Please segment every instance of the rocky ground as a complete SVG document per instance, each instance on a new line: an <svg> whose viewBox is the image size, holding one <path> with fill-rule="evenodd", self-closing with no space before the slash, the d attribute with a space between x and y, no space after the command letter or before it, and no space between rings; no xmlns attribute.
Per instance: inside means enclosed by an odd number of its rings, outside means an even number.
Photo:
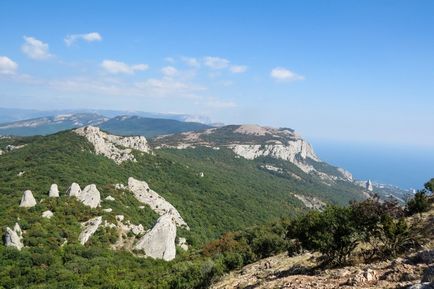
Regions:
<svg viewBox="0 0 434 289"><path fill-rule="evenodd" d="M433 236L434 226L434 210L430 210L422 219L430 229L429 235L431 240L421 249L416 252L409 253L395 259L367 264L362 264L332 269L316 269L316 258L319 256L308 253L293 257L288 257L286 253L271 257L246 266L240 270L229 273L210 287L216 289L243 288L247 289L284 288L292 289L329 288L389 288L434 289L434 240Z"/></svg>

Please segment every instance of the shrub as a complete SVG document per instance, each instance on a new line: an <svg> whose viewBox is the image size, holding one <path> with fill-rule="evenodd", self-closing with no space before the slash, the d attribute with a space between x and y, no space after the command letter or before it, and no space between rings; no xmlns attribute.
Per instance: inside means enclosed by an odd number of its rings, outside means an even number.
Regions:
<svg viewBox="0 0 434 289"><path fill-rule="evenodd" d="M414 196L414 197L410 199L407 203L407 211L409 215L413 215L418 213L422 213L428 211L430 207L430 204L428 198L426 194L426 191L422 190L423 191L418 191Z"/></svg>

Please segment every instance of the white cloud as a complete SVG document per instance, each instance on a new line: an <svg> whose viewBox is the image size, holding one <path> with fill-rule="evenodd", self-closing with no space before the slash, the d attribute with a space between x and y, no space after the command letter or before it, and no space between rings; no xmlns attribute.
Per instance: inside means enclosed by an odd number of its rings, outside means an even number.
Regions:
<svg viewBox="0 0 434 289"><path fill-rule="evenodd" d="M22 52L32 59L41 60L46 59L52 57L52 56L49 52L49 48L48 44L41 41L33 37L30 37L24 36L25 43L23 44L21 48Z"/></svg>
<svg viewBox="0 0 434 289"><path fill-rule="evenodd" d="M141 64L129 65L123 62L111 60L105 60L101 63L101 67L111 74L133 74L137 71L143 71L148 70L149 66L145 64Z"/></svg>
<svg viewBox="0 0 434 289"><path fill-rule="evenodd" d="M151 78L141 83L136 83L136 87L142 91L146 91L153 95L172 96L180 96L188 98L198 98L193 92L203 91L207 89L201 86L186 82L179 81L168 77L164 77L160 79Z"/></svg>
<svg viewBox="0 0 434 289"><path fill-rule="evenodd" d="M90 32L92 33L80 34L74 34L66 36L64 40L67 46L70 46L75 42L79 40L82 40L88 42L102 41L102 36L97 32Z"/></svg>
<svg viewBox="0 0 434 289"><path fill-rule="evenodd" d="M174 76L178 72L176 68L172 66L166 66L161 69L161 72L166 76L171 77L169 76Z"/></svg>
<svg viewBox="0 0 434 289"><path fill-rule="evenodd" d="M204 58L204 64L209 67L215 69L222 69L228 67L230 63L230 61L224 58L207 56L207 57Z"/></svg>
<svg viewBox="0 0 434 289"><path fill-rule="evenodd" d="M200 63L199 60L193 57L182 57L182 61L187 65L194 68L200 67Z"/></svg>
<svg viewBox="0 0 434 289"><path fill-rule="evenodd" d="M293 81L304 80L304 76L296 74L296 73L288 69L281 67L276 67L271 70L270 76L275 79L281 81Z"/></svg>
<svg viewBox="0 0 434 289"><path fill-rule="evenodd" d="M5 56L0 56L0 74L15 74L16 71L18 67L17 63L16 63L9 58Z"/></svg>
<svg viewBox="0 0 434 289"><path fill-rule="evenodd" d="M230 71L233 73L243 73L247 71L247 66L241 65L233 65L230 67Z"/></svg>

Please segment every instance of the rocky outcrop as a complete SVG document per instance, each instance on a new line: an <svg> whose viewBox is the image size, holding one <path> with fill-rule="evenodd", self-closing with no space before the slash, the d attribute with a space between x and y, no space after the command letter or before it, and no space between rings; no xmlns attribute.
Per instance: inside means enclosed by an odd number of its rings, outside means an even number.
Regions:
<svg viewBox="0 0 434 289"><path fill-rule="evenodd" d="M307 208L317 210L322 210L327 205L319 199L315 197L306 196L302 195L294 194L294 198L295 197L301 201Z"/></svg>
<svg viewBox="0 0 434 289"><path fill-rule="evenodd" d="M83 228L79 236L79 241L83 246L97 230L101 224L102 222L102 218L103 217L99 216L89 220L86 222L82 223L82 228Z"/></svg>
<svg viewBox="0 0 434 289"><path fill-rule="evenodd" d="M103 155L113 160L118 164L119 164L125 161L137 161L132 153L132 149L147 153L150 152L150 148L145 137L141 136L128 137L124 137L112 135L102 132L99 128L91 126L87 126L74 130L77 134L86 138L94 147L96 154Z"/></svg>
<svg viewBox="0 0 434 289"><path fill-rule="evenodd" d="M86 186L83 190L77 197L83 204L92 208L95 208L99 206L101 201L100 193L97 188L95 184L91 184L91 185Z"/></svg>
<svg viewBox="0 0 434 289"><path fill-rule="evenodd" d="M373 190L373 185L371 181L372 180L368 180L366 183L366 190L369 190L367 191L372 192Z"/></svg>
<svg viewBox="0 0 434 289"><path fill-rule="evenodd" d="M52 184L49 191L49 197L59 197L59 192L57 184Z"/></svg>
<svg viewBox="0 0 434 289"><path fill-rule="evenodd" d="M181 226L189 229L188 225L183 219L175 207L168 202L161 196L150 188L146 182L137 180L131 177L128 180L128 188L134 195L139 202L144 203L150 206L152 210L153 210L161 216L168 214L174 221L177 226Z"/></svg>
<svg viewBox="0 0 434 289"><path fill-rule="evenodd" d="M74 182L74 183L71 184L71 185L68 189L66 193L68 196L73 197L77 197L81 194L81 190L80 185Z"/></svg>
<svg viewBox="0 0 434 289"><path fill-rule="evenodd" d="M30 190L26 190L23 194L22 199L21 197L20 207L31 208L29 207L34 207L37 203L31 191Z"/></svg>
<svg viewBox="0 0 434 289"><path fill-rule="evenodd" d="M54 213L52 211L48 210L46 212L45 210L42 214L42 217L45 218L49 219L53 217L54 215Z"/></svg>
<svg viewBox="0 0 434 289"><path fill-rule="evenodd" d="M176 234L176 227L175 223L170 214L165 214L158 219L156 225L137 242L134 249L144 251L145 255L157 259L162 259L168 261L173 260L176 255L176 248L175 244Z"/></svg>
<svg viewBox="0 0 434 289"><path fill-rule="evenodd" d="M23 237L22 236L22 231L18 223L16 223L13 229L12 229L8 227L7 226L4 238L5 236L5 246L15 247L16 249L21 250L24 246L22 242Z"/></svg>

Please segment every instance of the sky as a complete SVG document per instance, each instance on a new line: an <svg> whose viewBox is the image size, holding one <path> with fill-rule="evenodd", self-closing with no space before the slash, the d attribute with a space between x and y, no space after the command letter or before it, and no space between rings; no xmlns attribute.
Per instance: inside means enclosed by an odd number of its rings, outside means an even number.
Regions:
<svg viewBox="0 0 434 289"><path fill-rule="evenodd" d="M210 1L12 1L0 0L0 106L37 109L69 109L84 108L130 110L169 113L183 113L207 116L214 122L233 123L252 123L280 127L291 127L312 140L377 144L434 149L434 1L367 0L319 1Z"/></svg>

